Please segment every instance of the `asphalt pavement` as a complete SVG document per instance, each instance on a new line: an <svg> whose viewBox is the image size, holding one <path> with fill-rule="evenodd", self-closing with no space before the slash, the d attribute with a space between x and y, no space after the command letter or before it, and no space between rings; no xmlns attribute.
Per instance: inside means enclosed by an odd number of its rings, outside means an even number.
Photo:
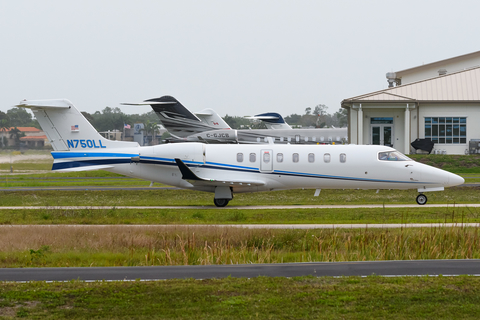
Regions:
<svg viewBox="0 0 480 320"><path fill-rule="evenodd" d="M371 261L349 262L323 262L301 263L266 264L228 265L184 266L123 267L47 268L6 268L0 269L0 281L67 281L74 280L93 281L108 280L106 281L184 279L188 278L201 279L206 279L232 277L254 278L259 276L276 277L318 276L368 276L372 275L389 276L417 276L428 275L435 276L480 275L480 259L472 260L423 260L401 261Z"/></svg>

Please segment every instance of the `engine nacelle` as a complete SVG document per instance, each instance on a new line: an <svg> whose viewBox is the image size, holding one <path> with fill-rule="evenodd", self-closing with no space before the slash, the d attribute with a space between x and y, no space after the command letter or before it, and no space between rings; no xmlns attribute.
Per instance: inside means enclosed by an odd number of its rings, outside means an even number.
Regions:
<svg viewBox="0 0 480 320"><path fill-rule="evenodd" d="M214 130L201 132L187 137L187 141L203 141L207 143L238 143L237 130Z"/></svg>

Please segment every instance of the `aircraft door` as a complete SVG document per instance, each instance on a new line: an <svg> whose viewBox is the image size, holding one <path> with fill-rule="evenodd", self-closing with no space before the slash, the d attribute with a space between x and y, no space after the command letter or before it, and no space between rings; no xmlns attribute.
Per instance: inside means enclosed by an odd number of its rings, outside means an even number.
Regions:
<svg viewBox="0 0 480 320"><path fill-rule="evenodd" d="M261 149L260 167L260 171L263 172L272 172L273 170L273 154L272 150L268 149L263 149L262 151Z"/></svg>

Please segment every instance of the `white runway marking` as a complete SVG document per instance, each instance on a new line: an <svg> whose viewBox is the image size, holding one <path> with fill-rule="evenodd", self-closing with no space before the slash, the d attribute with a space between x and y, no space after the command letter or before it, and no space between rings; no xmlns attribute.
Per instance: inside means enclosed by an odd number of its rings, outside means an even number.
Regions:
<svg viewBox="0 0 480 320"><path fill-rule="evenodd" d="M258 229L301 229L305 230L322 229L387 229L410 228L449 228L480 227L480 223L410 223L398 224L392 223L390 224L188 224L172 224L144 225L140 224L134 225L126 225L122 224L116 225L69 225L65 224L45 225L0 225L0 230L8 228L48 228L52 229L71 228L95 229L104 228L119 228L123 230L143 228L148 229L189 228L235 228Z"/></svg>
<svg viewBox="0 0 480 320"><path fill-rule="evenodd" d="M216 209L220 210L231 209L254 210L283 209L340 209L351 208L353 209L360 208L434 208L443 207L448 208L471 207L480 207L480 204L433 204L420 206L416 204L397 204L393 205L372 204L368 205L294 205L272 206L229 206L221 208L218 208L214 206L8 206L0 207L0 210L36 210L40 209L61 210L73 210L90 209L94 210L129 209L204 209Z"/></svg>

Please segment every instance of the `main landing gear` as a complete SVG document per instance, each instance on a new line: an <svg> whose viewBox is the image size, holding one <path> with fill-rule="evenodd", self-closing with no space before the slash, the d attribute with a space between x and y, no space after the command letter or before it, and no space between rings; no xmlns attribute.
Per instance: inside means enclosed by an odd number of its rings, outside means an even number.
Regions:
<svg viewBox="0 0 480 320"><path fill-rule="evenodd" d="M423 194L419 194L416 199L416 201L419 205L423 205L427 203L427 197Z"/></svg>
<svg viewBox="0 0 480 320"><path fill-rule="evenodd" d="M215 206L219 207L223 207L227 206L228 202L229 204L229 199L214 199L214 202Z"/></svg>

